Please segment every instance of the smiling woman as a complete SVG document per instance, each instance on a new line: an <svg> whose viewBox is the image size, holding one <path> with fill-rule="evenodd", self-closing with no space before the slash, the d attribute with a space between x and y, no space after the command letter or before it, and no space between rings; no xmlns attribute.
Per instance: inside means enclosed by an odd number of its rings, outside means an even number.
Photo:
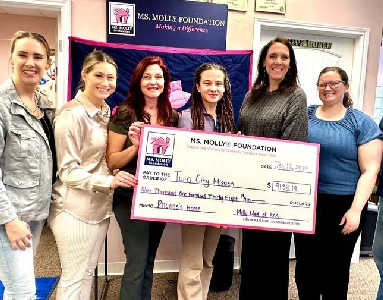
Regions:
<svg viewBox="0 0 383 300"><path fill-rule="evenodd" d="M239 130L245 135L289 140L306 141L308 132L307 103L305 92L298 86L296 61L293 48L286 39L277 37L261 49L258 64L258 74L251 90L245 97L240 112L239 123ZM239 300L254 300L254 292L256 288L259 299L270 299L269 283L273 281L273 300L288 300L289 254L291 238L291 233L287 232L264 231L247 229L243 229L242 254L241 260L242 264L242 273ZM263 272L254 272L255 269L261 269ZM265 254L264 247L268 249Z"/></svg>
<svg viewBox="0 0 383 300"><path fill-rule="evenodd" d="M7 81L0 86L0 151L1 155L0 160L1 169L0 174L0 279L5 287L4 298L23 299L34 299L36 291L33 262L33 257L39 241L44 222L48 214L52 184L56 176L55 147L52 127L51 123L54 117L54 112L45 97L36 91L38 83L44 72L49 66L49 58L50 49L44 37L39 34L22 31L18 31L14 35L11 42L11 51L10 62L13 69L13 75Z"/></svg>
<svg viewBox="0 0 383 300"><path fill-rule="evenodd" d="M362 228L360 225L367 213L367 202L372 192L380 166L383 146L383 135L376 123L367 115L362 112L352 108L352 101L348 92L349 88L349 80L345 71L338 67L326 67L320 72L317 84L319 97L323 105L312 105L308 107L309 125L308 141L320 144L318 189L316 207L316 226L314 235L297 234L294 236L295 242L296 266L296 282L300 300L323 299L347 300L349 273L352 254ZM324 250L331 244L332 251Z"/></svg>
<svg viewBox="0 0 383 300"><path fill-rule="evenodd" d="M109 125L107 156L108 165L110 169L119 169L135 174L137 163L137 156L139 144L140 128L144 123L148 124L166 126L174 126L178 119L178 113L172 109L169 99L170 83L170 73L162 58L157 56L147 56L140 61L133 72L126 100L119 106ZM161 222L149 222L130 219L133 192L133 188L117 188L113 196L113 207L116 219L120 227L127 259L121 284L120 300L150 300L152 284L154 261L165 224Z"/></svg>
<svg viewBox="0 0 383 300"><path fill-rule="evenodd" d="M129 173L122 171L113 176L107 166L105 159L107 136L107 128L110 112L109 108L105 101L115 90L116 84L117 67L112 57L100 51L94 50L84 59L79 90L74 99L63 106L55 119L55 133L57 146L58 181L54 184L51 209L48 221L56 240L62 268L62 273L57 289L56 299L60 300L69 299L89 299L91 290L92 277L107 231L111 214L111 190L119 186L128 187L135 185L134 177Z"/></svg>

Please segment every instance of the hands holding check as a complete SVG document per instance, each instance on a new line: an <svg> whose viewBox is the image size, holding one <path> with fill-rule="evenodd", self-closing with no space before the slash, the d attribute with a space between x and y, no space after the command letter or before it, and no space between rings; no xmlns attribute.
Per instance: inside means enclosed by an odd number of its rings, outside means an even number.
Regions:
<svg viewBox="0 0 383 300"><path fill-rule="evenodd" d="M134 146L138 148L140 143L141 131L139 130L143 127L144 123L145 122L133 122L129 128L128 136L132 142Z"/></svg>
<svg viewBox="0 0 383 300"><path fill-rule="evenodd" d="M113 171L113 173L115 176L111 184L111 188L114 189L120 186L124 187L133 188L138 184L138 180L136 179L134 175L124 171L119 171L118 169ZM134 147L138 148L140 143L140 129L144 124L144 122L133 122L129 128L129 130L128 135Z"/></svg>
<svg viewBox="0 0 383 300"><path fill-rule="evenodd" d="M122 187L133 188L137 185L138 181L136 180L135 176L127 172L123 171L116 170L114 173L117 172L114 177L110 185L112 189L114 189L120 186Z"/></svg>

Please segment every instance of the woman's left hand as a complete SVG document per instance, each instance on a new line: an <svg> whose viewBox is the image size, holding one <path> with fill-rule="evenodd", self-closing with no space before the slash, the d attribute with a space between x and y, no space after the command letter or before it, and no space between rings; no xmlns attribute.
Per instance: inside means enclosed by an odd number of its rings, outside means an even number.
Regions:
<svg viewBox="0 0 383 300"><path fill-rule="evenodd" d="M344 223L344 227L341 232L343 234L348 234L354 232L359 226L360 222L360 218L361 212L359 211L353 210L355 209L350 208L345 214L342 219L339 225L343 225Z"/></svg>

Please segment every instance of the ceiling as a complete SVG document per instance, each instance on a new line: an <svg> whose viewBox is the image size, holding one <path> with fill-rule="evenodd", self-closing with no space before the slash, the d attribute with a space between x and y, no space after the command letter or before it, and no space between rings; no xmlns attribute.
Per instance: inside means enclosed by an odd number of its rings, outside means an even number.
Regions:
<svg viewBox="0 0 383 300"><path fill-rule="evenodd" d="M56 18L58 17L58 13L57 11L43 10L35 9L31 9L20 6L14 6L0 5L0 14L24 15L28 16L45 17Z"/></svg>

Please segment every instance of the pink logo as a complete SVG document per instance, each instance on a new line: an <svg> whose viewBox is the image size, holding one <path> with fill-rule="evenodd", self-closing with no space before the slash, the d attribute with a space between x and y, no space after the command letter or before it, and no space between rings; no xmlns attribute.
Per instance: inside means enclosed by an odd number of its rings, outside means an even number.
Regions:
<svg viewBox="0 0 383 300"><path fill-rule="evenodd" d="M170 138L168 137L167 136L165 141L162 137L152 137L153 150L153 154L160 154L165 155L166 153L166 151L169 146Z"/></svg>
<svg viewBox="0 0 383 300"><path fill-rule="evenodd" d="M119 23L127 24L129 16L129 10L127 7L126 9L120 8L114 8L113 10L116 18L116 22Z"/></svg>

